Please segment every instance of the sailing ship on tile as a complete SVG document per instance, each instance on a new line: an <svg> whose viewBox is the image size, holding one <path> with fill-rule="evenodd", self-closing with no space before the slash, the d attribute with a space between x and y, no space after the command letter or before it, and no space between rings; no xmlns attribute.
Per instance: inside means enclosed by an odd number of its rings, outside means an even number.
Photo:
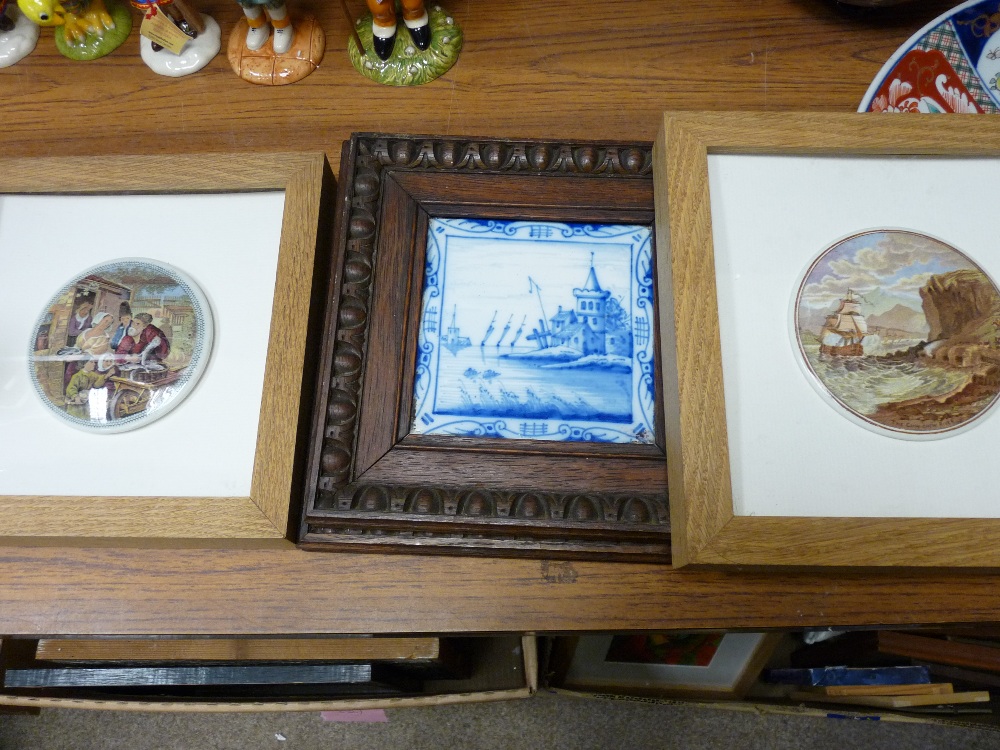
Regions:
<svg viewBox="0 0 1000 750"><path fill-rule="evenodd" d="M853 290L848 289L845 297L840 299L837 309L826 317L820 336L820 353L835 356L864 356L863 341L868 334L867 322L860 309L860 298Z"/></svg>

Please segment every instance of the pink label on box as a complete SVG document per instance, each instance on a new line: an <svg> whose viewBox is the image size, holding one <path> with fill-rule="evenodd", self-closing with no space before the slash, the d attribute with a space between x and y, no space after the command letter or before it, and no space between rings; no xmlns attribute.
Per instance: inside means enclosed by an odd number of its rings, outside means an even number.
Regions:
<svg viewBox="0 0 1000 750"><path fill-rule="evenodd" d="M384 710L379 709L364 710L326 711L320 713L323 721L344 722L373 723L383 723L388 722L388 718Z"/></svg>

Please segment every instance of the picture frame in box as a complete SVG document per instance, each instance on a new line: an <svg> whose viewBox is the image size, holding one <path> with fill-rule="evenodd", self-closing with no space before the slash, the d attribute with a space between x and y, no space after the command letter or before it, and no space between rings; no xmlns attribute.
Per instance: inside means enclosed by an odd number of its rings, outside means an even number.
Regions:
<svg viewBox="0 0 1000 750"><path fill-rule="evenodd" d="M559 638L553 652L554 687L572 690L616 695L713 700L741 699L757 679L781 639L781 634L753 632L741 633L691 632L687 633L648 633L629 635L592 635Z"/></svg>
<svg viewBox="0 0 1000 750"><path fill-rule="evenodd" d="M990 190L969 191L996 167L1000 138L972 119L884 118L863 115L667 113L655 150L664 391L674 564L941 566L992 566L999 563L1000 521L989 500L993 495L989 451L997 432L993 322L1000 310L994 279L1000 278L1000 260L989 237L969 220L990 198ZM834 374L849 376L867 407L838 391ZM861 332L853 342L836 332L845 320ZM928 385L911 391L905 372ZM967 293L980 296L981 306L969 305Z"/></svg>
<svg viewBox="0 0 1000 750"><path fill-rule="evenodd" d="M342 157L335 267L331 283L300 543L309 550L353 549L664 560L669 551L661 405L655 386L658 371L653 264L651 150L649 144L543 142L357 134L345 145Z"/></svg>
<svg viewBox="0 0 1000 750"><path fill-rule="evenodd" d="M198 545L288 544L291 499L301 494L303 439L311 401L312 369L306 354L314 336L313 288L323 277L327 255L322 206L333 177L321 152L3 159L0 166L5 176L0 205L0 268L9 285L2 376L4 433L18 438L5 446L0 494L0 540L14 544L53 539L72 544L102 538L130 544L189 541ZM200 344L188 323L190 298L178 297L165 276L113 282L92 272L102 262L125 258L153 259L155 269L178 269L204 292L193 319L214 318L215 341L204 347L201 377L169 414L129 431L86 431L60 417L61 383L40 382L36 373L69 360L97 359L88 396L127 384L140 391L145 385L131 370L182 370L189 360L170 358ZM111 316L115 325L131 317L149 328L153 348L127 355L109 345L113 326L89 356L92 332L71 340L51 312L73 304L74 290L93 309L76 311L98 333L94 318ZM115 413L96 411L91 397L92 420L115 420ZM128 264L101 268L135 270Z"/></svg>

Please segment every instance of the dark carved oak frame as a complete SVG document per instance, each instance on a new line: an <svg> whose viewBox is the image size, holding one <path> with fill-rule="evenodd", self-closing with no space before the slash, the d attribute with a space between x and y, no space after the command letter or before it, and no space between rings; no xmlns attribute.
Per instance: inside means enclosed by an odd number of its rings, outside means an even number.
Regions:
<svg viewBox="0 0 1000 750"><path fill-rule="evenodd" d="M449 217L654 225L651 144L604 144L442 139L361 134L344 145L339 190L334 271L331 278L300 544L306 549L356 549L660 560L669 557L669 521L661 396L657 393L657 443L653 445L600 444L409 435L428 219ZM660 351L657 343L655 362L659 384Z"/></svg>

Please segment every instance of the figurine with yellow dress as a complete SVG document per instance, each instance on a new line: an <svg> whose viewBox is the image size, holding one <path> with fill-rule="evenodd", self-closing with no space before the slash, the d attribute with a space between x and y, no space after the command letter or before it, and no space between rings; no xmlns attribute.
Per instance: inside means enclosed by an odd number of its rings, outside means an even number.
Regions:
<svg viewBox="0 0 1000 750"><path fill-rule="evenodd" d="M77 60L91 60L107 55L123 43L131 31L132 21L129 9L113 0L81 0L17 0L18 7L29 20L40 26L56 26L54 37L57 49L66 57Z"/></svg>

